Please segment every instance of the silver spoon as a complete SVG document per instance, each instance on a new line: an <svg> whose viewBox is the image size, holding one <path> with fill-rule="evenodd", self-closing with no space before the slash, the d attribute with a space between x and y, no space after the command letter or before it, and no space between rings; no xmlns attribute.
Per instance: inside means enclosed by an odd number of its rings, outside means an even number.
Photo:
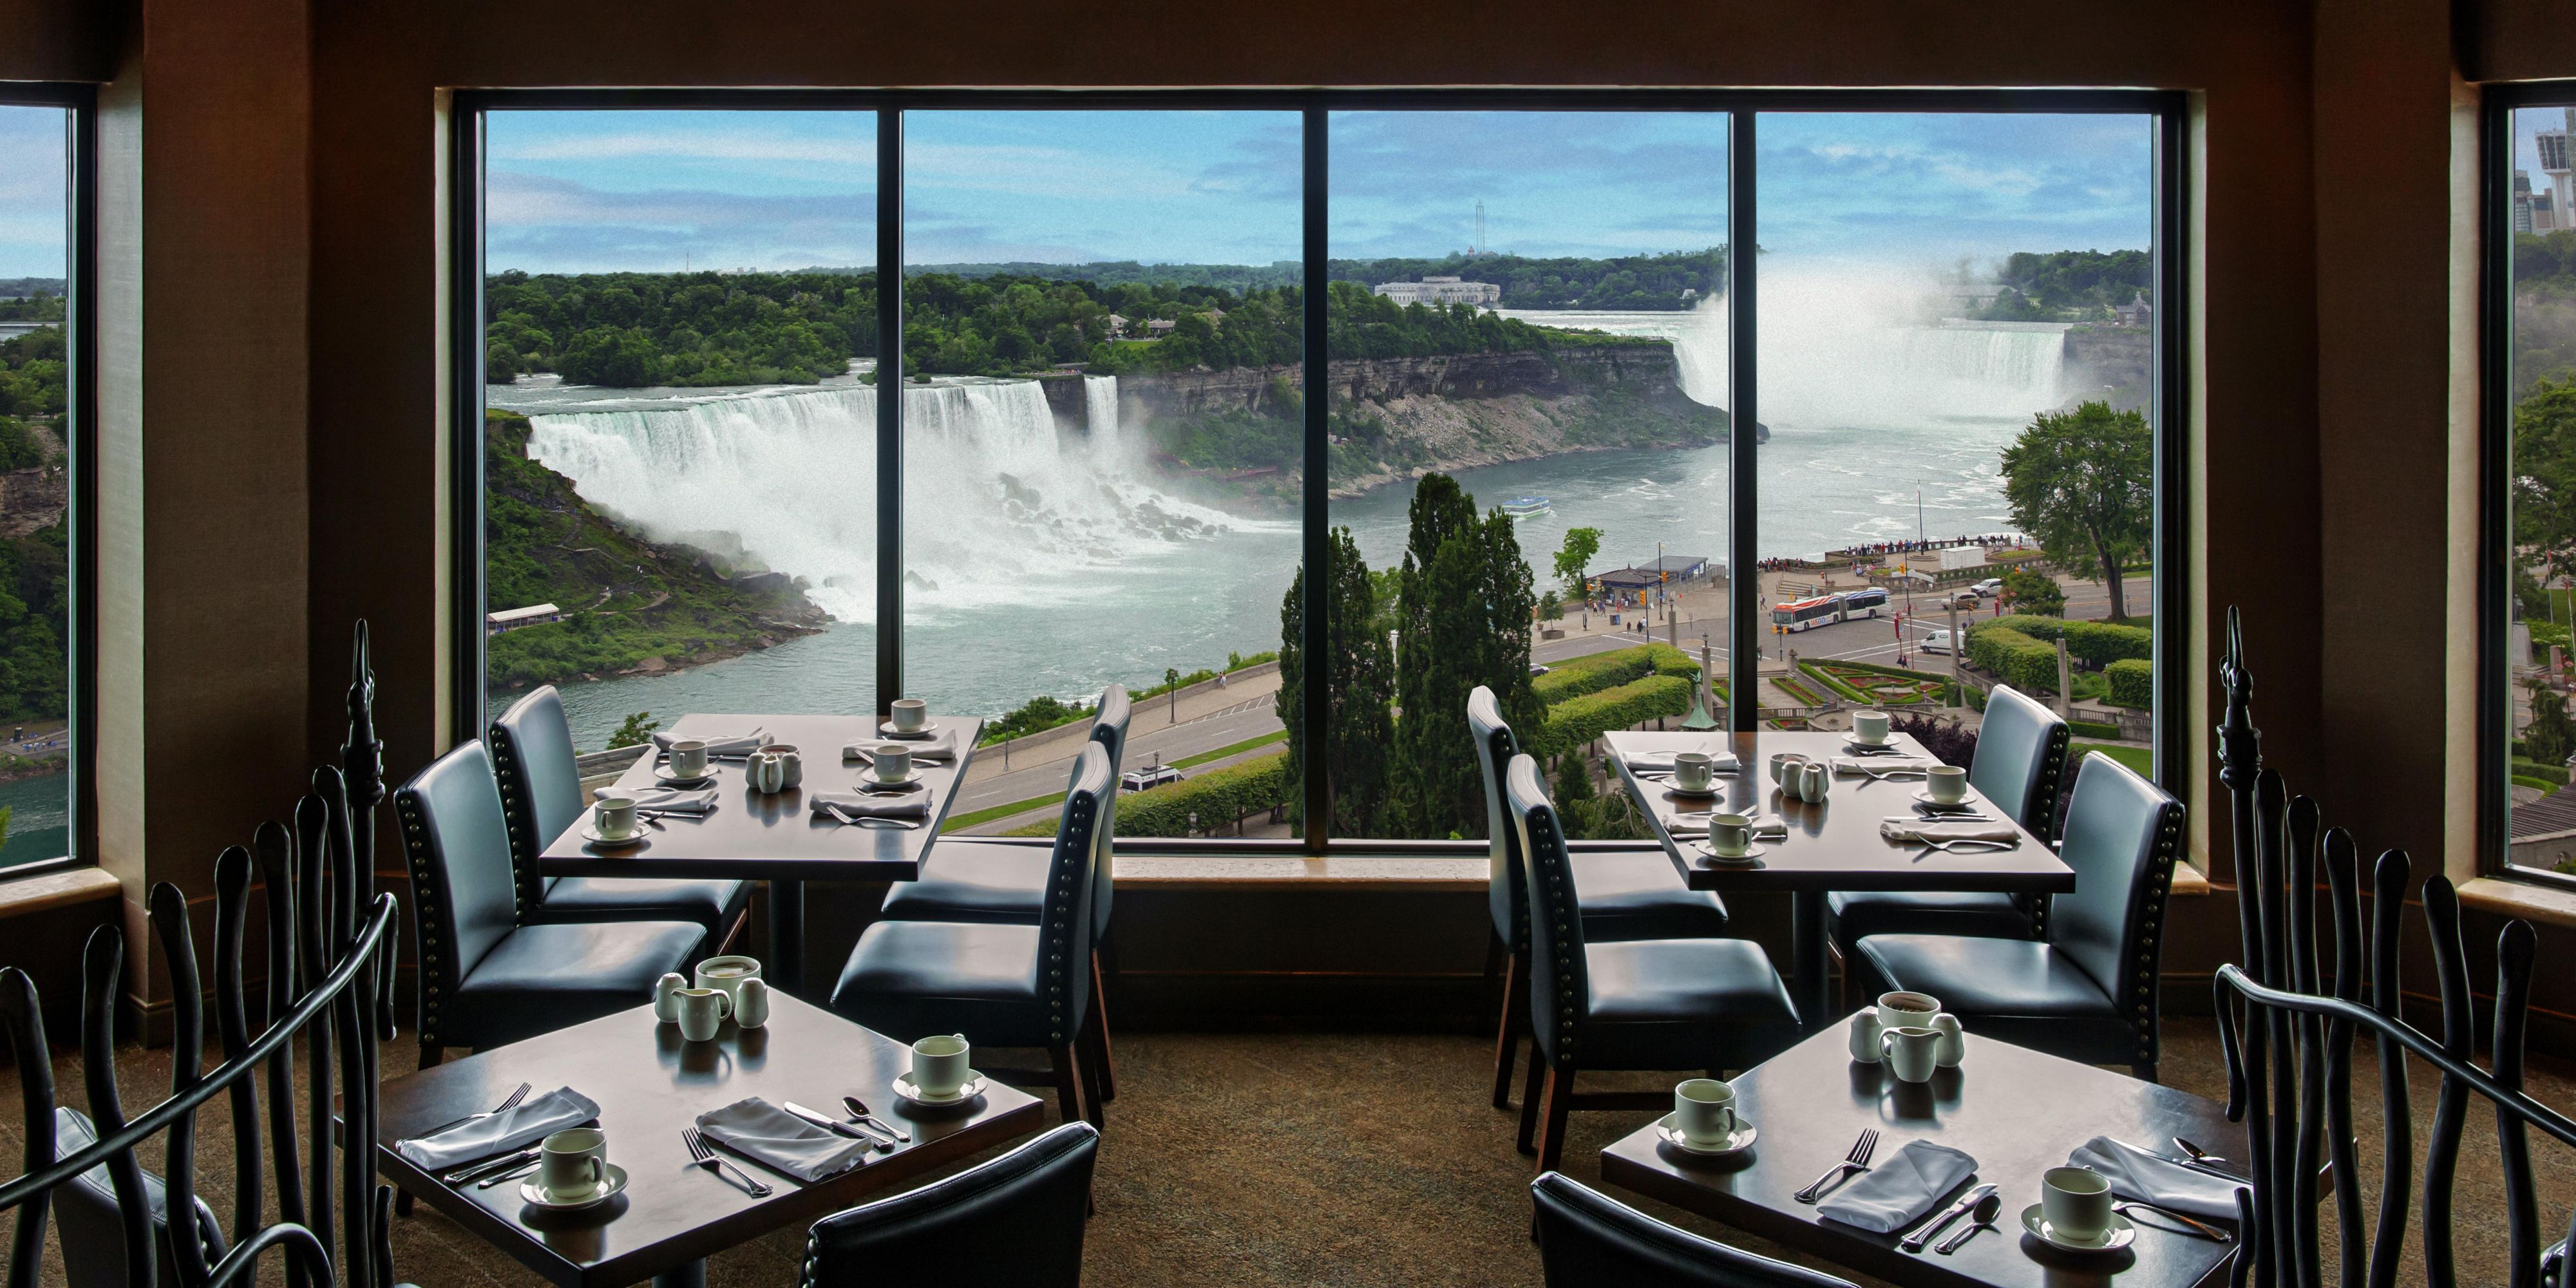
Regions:
<svg viewBox="0 0 2576 1288"><path fill-rule="evenodd" d="M1990 1194L1978 1201L1971 1214L1972 1223L1957 1234L1950 1237L1934 1247L1937 1254L1947 1255L1953 1253L1979 1230L1997 1228L1993 1221L2003 1205L2000 1194Z"/></svg>
<svg viewBox="0 0 2576 1288"><path fill-rule="evenodd" d="M2172 1138L2175 1144L2195 1161L2205 1164L2216 1164L2228 1162L2225 1158L2211 1154L2189 1140L2177 1136Z"/></svg>
<svg viewBox="0 0 2576 1288"><path fill-rule="evenodd" d="M843 1100L845 1107L855 1121L871 1124L891 1133L901 1142L910 1142L912 1138L907 1132L873 1115L863 1101L854 1096L844 1095Z"/></svg>

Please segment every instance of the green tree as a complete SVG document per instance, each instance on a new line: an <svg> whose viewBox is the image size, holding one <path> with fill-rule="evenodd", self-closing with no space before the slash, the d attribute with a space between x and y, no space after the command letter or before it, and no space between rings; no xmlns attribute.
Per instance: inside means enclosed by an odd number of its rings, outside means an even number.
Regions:
<svg viewBox="0 0 2576 1288"><path fill-rule="evenodd" d="M1394 817L1402 834L1415 837L1480 837L1485 826L1480 773L1465 718L1466 697L1479 685L1492 688L1507 721L1522 730L1534 730L1545 713L1529 687L1528 662L1534 599L1530 570L1522 559L1511 519L1497 509L1478 519L1472 499L1448 476L1432 472L1420 480L1410 512L1411 532L1403 567L1399 626Z"/></svg>
<svg viewBox="0 0 2576 1288"><path fill-rule="evenodd" d="M2535 682L2530 685L2532 720L2523 733L2524 752L2529 759L2553 765L2566 763L2571 756L2576 756L2576 717L2571 717L2567 698L2544 683Z"/></svg>
<svg viewBox="0 0 2576 1288"><path fill-rule="evenodd" d="M1344 836L1381 836L1387 824L1389 750L1393 739L1394 666L1383 632L1375 627L1377 584L1346 526L1329 534L1326 604L1330 656L1315 678L1327 686L1329 718L1319 757L1331 789L1334 830ZM1287 793L1293 813L1302 814L1304 791L1302 781L1311 734L1306 726L1303 690L1310 677L1303 649L1304 572L1301 568L1284 599L1281 614L1280 687L1275 707L1288 732Z"/></svg>
<svg viewBox="0 0 2576 1288"><path fill-rule="evenodd" d="M14 807L0 806L0 848L5 846Z"/></svg>
<svg viewBox="0 0 2576 1288"><path fill-rule="evenodd" d="M2142 551L2153 530L2152 439L2141 411L2114 412L2105 402L2085 402L2071 413L2040 413L2002 457L2005 491L2015 525L2037 539L2044 554L2064 568L2089 564L2098 568L2107 589L2112 620L2127 618L2122 569Z"/></svg>
<svg viewBox="0 0 2576 1288"><path fill-rule="evenodd" d="M2028 568L2017 567L2009 570L2001 577L2003 594L2012 602L2014 612L2063 617L2066 603L2064 592L2054 578Z"/></svg>
<svg viewBox="0 0 2576 1288"><path fill-rule="evenodd" d="M2543 380L2516 406L2513 430L2513 492L2511 512L2516 543L2538 555L2547 573L2553 577L2576 562L2576 376L2560 380Z"/></svg>
<svg viewBox="0 0 2576 1288"><path fill-rule="evenodd" d="M1588 566L1598 555L1603 534L1600 529L1592 527L1576 527L1567 531L1562 548L1554 556L1554 573L1566 586L1569 597L1582 597Z"/></svg>
<svg viewBox="0 0 2576 1288"><path fill-rule="evenodd" d="M652 733L660 728L660 722L651 720L648 711L629 714L611 735L606 745L607 749L617 749L645 744L649 740Z"/></svg>

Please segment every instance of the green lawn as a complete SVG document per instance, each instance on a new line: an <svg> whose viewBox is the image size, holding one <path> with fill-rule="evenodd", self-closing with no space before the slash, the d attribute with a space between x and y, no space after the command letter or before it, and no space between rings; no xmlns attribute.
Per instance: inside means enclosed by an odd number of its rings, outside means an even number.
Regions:
<svg viewBox="0 0 2576 1288"><path fill-rule="evenodd" d="M1257 748L1284 741L1288 734L1284 729L1266 735L1170 762L1174 768L1187 768L1237 755Z"/></svg>
<svg viewBox="0 0 2576 1288"><path fill-rule="evenodd" d="M1062 793L1052 793L1043 796L991 807L952 817L942 824L942 835L1060 802ZM1284 741L1288 735L1284 729L1266 735L1170 762L1174 768L1187 768L1237 755L1261 747ZM1044 833L1007 833L1012 834L1053 834L1051 822Z"/></svg>
<svg viewBox="0 0 2576 1288"><path fill-rule="evenodd" d="M2153 779L2152 753L2148 748L2077 742L2070 745L2071 758L2079 762L2084 755L2096 753L2107 755L2142 776Z"/></svg>

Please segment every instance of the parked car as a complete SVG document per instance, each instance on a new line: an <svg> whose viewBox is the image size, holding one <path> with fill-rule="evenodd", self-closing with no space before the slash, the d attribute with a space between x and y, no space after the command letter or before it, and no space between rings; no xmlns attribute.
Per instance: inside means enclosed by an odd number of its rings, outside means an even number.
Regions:
<svg viewBox="0 0 2576 1288"><path fill-rule="evenodd" d="M1969 588L1970 592L1980 598L1991 598L2001 593L2003 583L2001 578L1989 578L1976 583Z"/></svg>
<svg viewBox="0 0 2576 1288"><path fill-rule="evenodd" d="M1919 650L1926 653L1948 654L1952 652L1952 633L1947 629L1935 629L1918 644Z"/></svg>
<svg viewBox="0 0 2576 1288"><path fill-rule="evenodd" d="M1121 775L1121 788L1126 791L1144 791L1160 785L1182 781L1183 775L1170 765L1155 764L1136 770L1127 771Z"/></svg>
<svg viewBox="0 0 2576 1288"><path fill-rule="evenodd" d="M1980 605L1981 600L1973 588L1959 590L1948 596L1946 602L1952 606L1973 609Z"/></svg>
<svg viewBox="0 0 2576 1288"><path fill-rule="evenodd" d="M1534 678L1548 673L1552 669L1545 664L1531 663L1529 667L1529 675Z"/></svg>

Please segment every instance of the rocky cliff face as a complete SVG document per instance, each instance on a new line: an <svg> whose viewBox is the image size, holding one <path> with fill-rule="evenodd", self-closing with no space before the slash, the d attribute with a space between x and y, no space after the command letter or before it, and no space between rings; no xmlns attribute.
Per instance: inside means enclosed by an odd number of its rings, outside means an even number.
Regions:
<svg viewBox="0 0 2576 1288"><path fill-rule="evenodd" d="M2152 327L2077 326L2066 331L2061 389L2068 390L2067 407L2086 401L2108 401L2115 410L2145 407L2151 398L2154 349Z"/></svg>
<svg viewBox="0 0 2576 1288"><path fill-rule="evenodd" d="M22 538L52 525L67 507L67 471L48 466L12 471L0 471L0 539ZM49 458L60 455L64 450L61 442L46 425L30 425Z"/></svg>

